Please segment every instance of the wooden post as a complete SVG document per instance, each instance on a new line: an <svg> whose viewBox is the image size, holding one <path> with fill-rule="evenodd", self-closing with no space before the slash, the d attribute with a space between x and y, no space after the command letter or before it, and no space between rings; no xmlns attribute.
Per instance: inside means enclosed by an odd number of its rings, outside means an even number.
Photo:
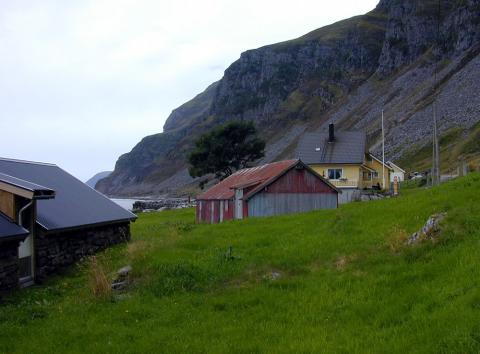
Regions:
<svg viewBox="0 0 480 354"><path fill-rule="evenodd" d="M398 181L398 177L396 176L394 177L393 186L393 195L396 196L398 195L398 185L399 187Z"/></svg>

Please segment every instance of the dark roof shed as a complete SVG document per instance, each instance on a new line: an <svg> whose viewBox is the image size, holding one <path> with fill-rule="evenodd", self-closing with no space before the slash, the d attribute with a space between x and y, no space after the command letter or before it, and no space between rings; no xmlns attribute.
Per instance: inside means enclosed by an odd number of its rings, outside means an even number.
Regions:
<svg viewBox="0 0 480 354"><path fill-rule="evenodd" d="M40 186L55 192L55 197L51 199L41 199L37 201L37 223L48 231L83 227L88 225L105 224L124 221L131 221L137 219L134 214L121 207L100 193L91 188L56 165L0 158L0 173L14 178L18 181L22 180L28 184Z"/></svg>
<svg viewBox="0 0 480 354"><path fill-rule="evenodd" d="M0 213L0 238L1 240L10 239L16 239L20 238L22 239L28 235L30 233L26 229L18 225Z"/></svg>

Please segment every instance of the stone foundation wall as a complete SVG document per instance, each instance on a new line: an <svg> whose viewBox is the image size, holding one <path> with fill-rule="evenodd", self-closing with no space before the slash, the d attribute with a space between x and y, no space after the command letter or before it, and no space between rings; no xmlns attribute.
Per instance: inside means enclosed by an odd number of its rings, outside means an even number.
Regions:
<svg viewBox="0 0 480 354"><path fill-rule="evenodd" d="M18 287L19 278L18 275L19 268L18 261L18 252L19 240L14 241L0 242L0 291L4 291L13 289Z"/></svg>
<svg viewBox="0 0 480 354"><path fill-rule="evenodd" d="M55 233L48 233L38 228L35 239L36 265L36 281L41 282L45 280L48 275L83 258L84 256L92 255L113 245L128 241L130 240L130 223L118 224L86 228Z"/></svg>

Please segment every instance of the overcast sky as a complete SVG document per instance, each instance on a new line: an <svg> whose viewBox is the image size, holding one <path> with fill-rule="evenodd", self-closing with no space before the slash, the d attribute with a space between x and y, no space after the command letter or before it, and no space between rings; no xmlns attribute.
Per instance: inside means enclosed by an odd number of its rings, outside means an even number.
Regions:
<svg viewBox="0 0 480 354"><path fill-rule="evenodd" d="M164 122L172 110L202 91L211 83L221 78L225 69L246 50L298 37L312 30L345 18L364 13L374 8L379 0L240 0L171 0L0 0L0 156L56 163L84 181L99 171L112 170L118 156L131 150L142 137L161 132Z"/></svg>

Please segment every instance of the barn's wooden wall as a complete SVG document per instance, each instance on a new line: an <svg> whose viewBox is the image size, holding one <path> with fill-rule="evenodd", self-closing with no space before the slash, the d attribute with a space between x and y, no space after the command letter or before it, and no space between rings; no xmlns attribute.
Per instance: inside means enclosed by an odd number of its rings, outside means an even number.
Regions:
<svg viewBox="0 0 480 354"><path fill-rule="evenodd" d="M266 188L265 193L321 193L336 194L336 192L329 187L326 183L310 172L305 169L292 169L282 176L276 181Z"/></svg>
<svg viewBox="0 0 480 354"><path fill-rule="evenodd" d="M306 169L292 169L269 186L264 191L260 192L251 198L248 202L248 216L255 217L268 216L304 212L319 209L327 209L336 208L338 203L337 192L331 188L323 181Z"/></svg>
<svg viewBox="0 0 480 354"><path fill-rule="evenodd" d="M0 212L1 212L11 218L11 219L15 219L15 196L11 193L3 191L0 190Z"/></svg>
<svg viewBox="0 0 480 354"><path fill-rule="evenodd" d="M305 212L320 209L332 209L337 207L337 195L329 193L325 194L303 193L278 193L274 194L270 193L259 193L249 200L248 205L248 216L255 217L269 216L294 213Z"/></svg>
<svg viewBox="0 0 480 354"><path fill-rule="evenodd" d="M229 220L233 219L234 215L234 202L230 200L198 200L197 203L196 212L196 216L197 222L217 223L221 222L225 220Z"/></svg>

